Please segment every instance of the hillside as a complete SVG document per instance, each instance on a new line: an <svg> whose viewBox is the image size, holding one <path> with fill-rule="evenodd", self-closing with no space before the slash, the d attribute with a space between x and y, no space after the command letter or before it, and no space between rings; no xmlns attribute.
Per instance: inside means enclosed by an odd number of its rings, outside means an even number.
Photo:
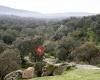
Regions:
<svg viewBox="0 0 100 80"><path fill-rule="evenodd" d="M53 19L61 19L68 18L73 16L74 17L80 17L84 16L95 15L93 13L79 12L74 12L64 13L60 13L48 14L44 14L42 13L29 11L25 10L21 10L7 7L3 6L0 6L0 15L12 15L24 17L29 17L40 18Z"/></svg>
<svg viewBox="0 0 100 80"><path fill-rule="evenodd" d="M27 17L22 17L9 15L1 15L0 18L0 78L1 80L5 79L6 80L14 78L15 80L19 78L23 79L27 77L29 80L29 78L33 78L37 80L44 80L48 79L53 80L58 79L63 80L67 79L72 80L74 79L79 80L83 79L84 80L98 80L100 79L99 74L100 76L99 70L89 70L79 69L71 70L71 68L76 67L76 64L82 64L89 65L100 66L100 15L89 16L79 17L75 17L67 18L63 20L50 20L33 18ZM28 76L24 75L24 73L28 75ZM16 76L9 75L12 74ZM86 68L85 66L82 68ZM56 75L60 74L59 75L59 76ZM38 77L36 78L33 77Z"/></svg>

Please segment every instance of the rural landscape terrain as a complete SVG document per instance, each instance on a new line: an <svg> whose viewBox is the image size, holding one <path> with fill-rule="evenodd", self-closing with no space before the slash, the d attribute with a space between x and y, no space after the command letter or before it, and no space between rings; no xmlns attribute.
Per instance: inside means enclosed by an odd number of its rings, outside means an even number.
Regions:
<svg viewBox="0 0 100 80"><path fill-rule="evenodd" d="M64 13L46 14L24 10L21 10L3 6L0 6L0 80L100 80L100 14L89 13L83 12L79 12L75 13L75 12Z"/></svg>

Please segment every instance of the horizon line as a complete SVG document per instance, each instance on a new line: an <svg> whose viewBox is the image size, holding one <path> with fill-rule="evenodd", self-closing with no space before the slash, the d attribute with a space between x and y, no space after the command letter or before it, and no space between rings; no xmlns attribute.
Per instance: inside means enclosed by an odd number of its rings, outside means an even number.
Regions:
<svg viewBox="0 0 100 80"><path fill-rule="evenodd" d="M51 12L48 13L36 11L26 10L28 9L22 9L11 7L3 5L0 5L0 6L9 8L13 9L26 11L38 13L43 14L57 14L70 13L83 13L96 14L100 14L100 13L95 13L91 12L79 11L80 12L76 11L71 12L73 11L65 12L53 12L49 13Z"/></svg>

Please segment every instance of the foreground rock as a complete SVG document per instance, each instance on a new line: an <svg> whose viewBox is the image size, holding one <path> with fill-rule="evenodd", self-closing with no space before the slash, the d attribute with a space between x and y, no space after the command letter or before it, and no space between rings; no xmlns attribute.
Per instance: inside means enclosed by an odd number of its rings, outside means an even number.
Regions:
<svg viewBox="0 0 100 80"><path fill-rule="evenodd" d="M23 71L22 78L25 79L33 78L34 76L34 68L32 67L30 67L28 68Z"/></svg>
<svg viewBox="0 0 100 80"><path fill-rule="evenodd" d="M53 73L54 77L56 75L60 75L65 71L67 70L68 64L63 64L65 63L61 64L58 65L58 67L56 63L56 67Z"/></svg>
<svg viewBox="0 0 100 80"><path fill-rule="evenodd" d="M4 80L17 80L22 77L23 71L22 70L18 70L13 72L12 72L8 74L4 77Z"/></svg>
<svg viewBox="0 0 100 80"><path fill-rule="evenodd" d="M49 64L56 64L58 61L58 59L52 58L47 58L43 60L45 62Z"/></svg>
<svg viewBox="0 0 100 80"><path fill-rule="evenodd" d="M42 72L42 76L51 76L60 75L65 71L68 69L73 68L71 67L75 67L75 64L73 63L66 63L68 62L64 63L60 63L52 64L51 62L47 62L46 65L45 67L44 65Z"/></svg>
<svg viewBox="0 0 100 80"><path fill-rule="evenodd" d="M74 63L66 63L68 62L61 63L57 63L57 61L55 60L47 60L47 63L46 61L44 62L40 62L36 63L34 67L30 67L22 71L23 70L19 70L12 72L5 76L4 80L18 80L18 78L27 79L33 78L36 77L47 76L51 76L60 75L65 71L68 69L69 69L76 66ZM56 62L53 62L54 61Z"/></svg>
<svg viewBox="0 0 100 80"><path fill-rule="evenodd" d="M53 71L54 71L56 67L55 66L50 64L45 64L47 65L43 67L42 71L42 75L40 76L52 76L53 75Z"/></svg>

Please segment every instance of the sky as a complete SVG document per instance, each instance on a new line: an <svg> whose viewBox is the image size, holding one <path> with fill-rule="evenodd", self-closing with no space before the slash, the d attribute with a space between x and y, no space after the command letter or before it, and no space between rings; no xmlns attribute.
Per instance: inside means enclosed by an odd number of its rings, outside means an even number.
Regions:
<svg viewBox="0 0 100 80"><path fill-rule="evenodd" d="M100 13L100 0L0 0L0 5L2 5L18 9L21 9L26 10L39 12L44 13L57 13L72 12L83 12L96 13Z"/></svg>

